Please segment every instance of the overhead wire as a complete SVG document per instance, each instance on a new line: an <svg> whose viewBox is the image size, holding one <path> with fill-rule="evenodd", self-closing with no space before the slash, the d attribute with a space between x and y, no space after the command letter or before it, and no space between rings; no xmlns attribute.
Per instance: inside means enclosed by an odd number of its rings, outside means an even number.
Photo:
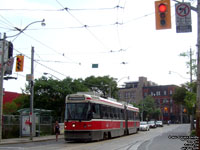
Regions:
<svg viewBox="0 0 200 150"><path fill-rule="evenodd" d="M41 63L36 60L33 61L40 65L49 70L53 71L55 73L59 74L63 76L68 77L68 76L51 68ZM16 51L25 56L26 58L30 59L32 58L28 56L19 51L20 50L14 49Z"/></svg>
<svg viewBox="0 0 200 150"><path fill-rule="evenodd" d="M71 9L65 7L57 0L56 1L62 8L66 10L66 12L80 24L85 27L86 30L100 43L103 47L104 48L109 50L109 48L95 35L92 31L87 28L89 26L82 23L82 22L71 13L70 12L69 10Z"/></svg>
<svg viewBox="0 0 200 150"><path fill-rule="evenodd" d="M72 63L79 64L80 66L81 62L76 62L67 57L66 57L64 53L61 53L56 50L53 48L52 48L46 44L29 35L23 32L23 34L24 34L30 38L34 40L45 47L51 50L59 55L60 55L72 61Z"/></svg>
<svg viewBox="0 0 200 150"><path fill-rule="evenodd" d="M3 23L7 25L8 27L12 27L13 29L14 26L10 21L1 15L0 16L1 18L7 22L2 21L4 22Z"/></svg>

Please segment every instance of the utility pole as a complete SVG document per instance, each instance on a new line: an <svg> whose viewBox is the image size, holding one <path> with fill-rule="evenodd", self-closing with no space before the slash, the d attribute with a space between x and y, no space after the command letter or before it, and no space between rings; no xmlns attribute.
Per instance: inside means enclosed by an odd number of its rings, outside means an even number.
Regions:
<svg viewBox="0 0 200 150"><path fill-rule="evenodd" d="M2 52L1 57L1 64L0 71L1 69L0 75L1 73L0 78L0 143L2 140L2 128L3 124L2 120L3 112L3 85L4 71L4 57L5 47L6 33L4 33L3 40Z"/></svg>
<svg viewBox="0 0 200 150"><path fill-rule="evenodd" d="M35 121L33 120L34 118L33 102L34 96L34 80L33 82L34 78L34 47L32 47L31 50L31 74L30 89L30 95L31 93L30 98L30 140L33 140L33 131L34 131L33 129L35 125Z"/></svg>
<svg viewBox="0 0 200 150"><path fill-rule="evenodd" d="M190 64L190 85L191 83L190 88L190 92L193 92L192 85L193 79L192 81L193 69L193 64L192 55L192 51L190 47L189 57L190 61L189 66ZM194 128L194 110L193 110L195 107L193 105L192 110L192 111L190 115L190 125L191 127L190 126L191 132Z"/></svg>
<svg viewBox="0 0 200 150"><path fill-rule="evenodd" d="M197 53L198 55L197 58L198 56L197 61L197 98L196 103L197 101L196 108L196 133L199 139L199 150L200 148L200 0L198 0L197 5L197 24L198 28L197 33L198 31L197 38L197 46L198 51Z"/></svg>

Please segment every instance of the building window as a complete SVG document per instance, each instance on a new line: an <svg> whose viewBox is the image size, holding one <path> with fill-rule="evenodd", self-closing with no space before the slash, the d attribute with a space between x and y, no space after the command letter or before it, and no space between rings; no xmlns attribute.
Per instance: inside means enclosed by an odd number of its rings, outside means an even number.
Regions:
<svg viewBox="0 0 200 150"><path fill-rule="evenodd" d="M171 91L170 89L170 95L174 94L173 93L172 89Z"/></svg>
<svg viewBox="0 0 200 150"><path fill-rule="evenodd" d="M168 103L169 102L168 99L164 99L163 102L164 103Z"/></svg>
<svg viewBox="0 0 200 150"><path fill-rule="evenodd" d="M170 113L173 113L173 107L170 107Z"/></svg>
<svg viewBox="0 0 200 150"><path fill-rule="evenodd" d="M135 92L134 92L129 93L131 94L131 98L135 98ZM145 94L146 94L146 93L145 92Z"/></svg>
<svg viewBox="0 0 200 150"><path fill-rule="evenodd" d="M154 96L153 92L151 92L151 96Z"/></svg>
<svg viewBox="0 0 200 150"><path fill-rule="evenodd" d="M157 91L156 94L156 96L160 96L160 91Z"/></svg>
<svg viewBox="0 0 200 150"><path fill-rule="evenodd" d="M131 98L130 97L130 92L125 92L125 99Z"/></svg>
<svg viewBox="0 0 200 150"><path fill-rule="evenodd" d="M167 91L164 91L164 95L167 95Z"/></svg>

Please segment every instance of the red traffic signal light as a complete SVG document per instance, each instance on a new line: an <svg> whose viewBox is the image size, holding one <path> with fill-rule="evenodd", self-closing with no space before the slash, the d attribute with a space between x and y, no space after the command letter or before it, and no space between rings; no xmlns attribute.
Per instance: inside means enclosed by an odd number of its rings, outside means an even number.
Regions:
<svg viewBox="0 0 200 150"><path fill-rule="evenodd" d="M155 1L155 8L156 24L156 28L157 30L162 29L170 29L171 27L171 13L170 0L163 0L161 1Z"/></svg>
<svg viewBox="0 0 200 150"><path fill-rule="evenodd" d="M162 3L163 4L160 4L158 8L160 10L158 11L162 13L166 12L167 8L167 6L166 5Z"/></svg>
<svg viewBox="0 0 200 150"><path fill-rule="evenodd" d="M24 56L18 55L16 59L16 72L22 72L23 70L24 60Z"/></svg>

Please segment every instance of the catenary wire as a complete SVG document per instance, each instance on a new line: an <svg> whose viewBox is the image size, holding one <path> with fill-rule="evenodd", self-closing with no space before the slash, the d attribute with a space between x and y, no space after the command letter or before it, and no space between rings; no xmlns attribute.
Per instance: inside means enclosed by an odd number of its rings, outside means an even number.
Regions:
<svg viewBox="0 0 200 150"><path fill-rule="evenodd" d="M68 76L53 69L35 60L33 61L47 69L52 71L63 76L68 77ZM23 54L26 58L31 59L30 57L24 54L18 50L17 49L13 49L16 51L21 54Z"/></svg>

